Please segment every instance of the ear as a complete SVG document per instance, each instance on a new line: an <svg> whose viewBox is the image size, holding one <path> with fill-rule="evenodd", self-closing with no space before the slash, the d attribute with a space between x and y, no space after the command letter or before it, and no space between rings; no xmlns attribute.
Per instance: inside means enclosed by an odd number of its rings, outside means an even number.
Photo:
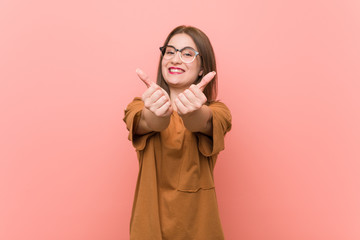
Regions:
<svg viewBox="0 0 360 240"><path fill-rule="evenodd" d="M201 68L199 74L199 76L202 76L203 74L203 68Z"/></svg>

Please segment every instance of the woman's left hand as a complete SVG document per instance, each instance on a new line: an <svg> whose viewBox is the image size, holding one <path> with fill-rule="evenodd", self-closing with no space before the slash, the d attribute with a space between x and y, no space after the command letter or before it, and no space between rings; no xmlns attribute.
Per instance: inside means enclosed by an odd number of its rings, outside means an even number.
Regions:
<svg viewBox="0 0 360 240"><path fill-rule="evenodd" d="M204 103L206 103L207 99L203 91L208 83L213 79L216 74L215 72L211 72L207 74L206 74L199 83L195 85L193 84L187 89L182 93L180 93L174 102L178 112L180 116L181 115L187 115L192 113L196 111L201 108Z"/></svg>

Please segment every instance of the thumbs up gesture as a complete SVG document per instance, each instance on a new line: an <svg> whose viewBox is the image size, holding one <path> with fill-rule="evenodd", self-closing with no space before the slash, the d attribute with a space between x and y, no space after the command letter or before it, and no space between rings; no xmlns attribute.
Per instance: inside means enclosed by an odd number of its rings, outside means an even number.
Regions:
<svg viewBox="0 0 360 240"><path fill-rule="evenodd" d="M147 90L143 93L142 98L145 107L155 115L158 117L166 117L170 116L173 110L172 109L170 98L167 92L158 85L150 80L147 74L145 74L142 70L138 68L136 72L139 78L144 82L147 87Z"/></svg>
<svg viewBox="0 0 360 240"><path fill-rule="evenodd" d="M194 84L192 85L182 93L180 93L174 102L178 112L180 116L181 115L187 115L201 108L204 103L206 103L207 99L203 91L209 82L213 79L216 74L217 73L213 71L205 75L199 83L195 85Z"/></svg>

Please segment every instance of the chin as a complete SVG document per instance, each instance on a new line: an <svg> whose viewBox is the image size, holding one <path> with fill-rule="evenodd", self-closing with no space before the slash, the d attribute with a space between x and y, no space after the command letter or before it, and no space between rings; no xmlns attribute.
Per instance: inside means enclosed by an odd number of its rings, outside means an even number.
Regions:
<svg viewBox="0 0 360 240"><path fill-rule="evenodd" d="M165 75L167 76L164 76L165 81L169 84L170 83L174 84L178 84L182 82L182 77L169 75Z"/></svg>
<svg viewBox="0 0 360 240"><path fill-rule="evenodd" d="M166 82L168 86L179 86L182 84L180 82L176 81L171 81L165 80L165 82Z"/></svg>

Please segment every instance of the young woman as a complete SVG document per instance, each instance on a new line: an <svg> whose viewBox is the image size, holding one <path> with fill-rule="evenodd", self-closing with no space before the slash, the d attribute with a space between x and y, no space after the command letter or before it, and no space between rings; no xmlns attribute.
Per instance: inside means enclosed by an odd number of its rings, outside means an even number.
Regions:
<svg viewBox="0 0 360 240"><path fill-rule="evenodd" d="M141 98L136 98L126 107L124 120L129 131L129 138L136 150L139 162L139 171L130 224L130 240L224 240L218 209L214 184L213 171L219 152L224 149L224 137L231 127L231 114L229 110L223 103L216 101L217 87L216 62L212 46L207 36L200 30L194 27L186 26L179 26L170 33L160 49L161 53L158 71L157 83L152 82L142 70L136 69L137 74L147 87Z"/></svg>

